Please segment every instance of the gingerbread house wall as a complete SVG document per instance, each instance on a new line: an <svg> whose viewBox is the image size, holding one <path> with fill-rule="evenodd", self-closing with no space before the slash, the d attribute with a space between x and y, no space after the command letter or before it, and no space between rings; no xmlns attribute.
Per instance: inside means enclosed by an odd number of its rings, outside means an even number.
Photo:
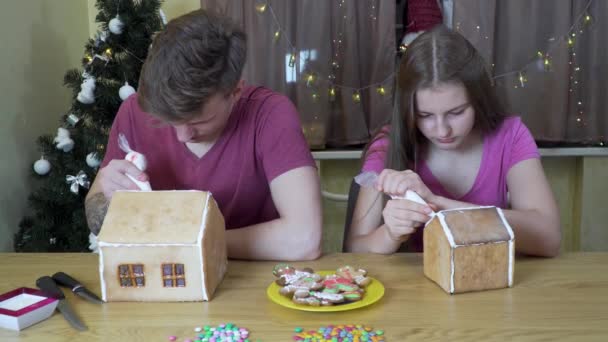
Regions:
<svg viewBox="0 0 608 342"><path fill-rule="evenodd" d="M424 265L423 269L425 275L436 283L447 292L450 292L451 282L451 272L452 268L451 263L451 246L445 235L444 231L438 219L434 218L424 229L423 233L424 255L423 261Z"/></svg>
<svg viewBox="0 0 608 342"><path fill-rule="evenodd" d="M180 301L198 301L203 300L204 287L200 254L200 247L196 245L150 246L124 246L100 246L100 273L102 277L102 296L105 301L157 301L161 302ZM144 264L145 287L121 287L118 268L120 264ZM184 264L186 287L163 287L161 264L165 263L175 263Z"/></svg>
<svg viewBox="0 0 608 342"><path fill-rule="evenodd" d="M491 243L456 247L453 254L454 262L454 293L458 293L494 289L509 287L508 273L509 275L509 244L506 240L505 242Z"/></svg>
<svg viewBox="0 0 608 342"><path fill-rule="evenodd" d="M225 221L214 199L210 197L207 203L205 219L205 234L200 238L202 247L199 253L203 267L205 291L204 296L204 300L210 300L221 282L227 270L227 248L225 228Z"/></svg>

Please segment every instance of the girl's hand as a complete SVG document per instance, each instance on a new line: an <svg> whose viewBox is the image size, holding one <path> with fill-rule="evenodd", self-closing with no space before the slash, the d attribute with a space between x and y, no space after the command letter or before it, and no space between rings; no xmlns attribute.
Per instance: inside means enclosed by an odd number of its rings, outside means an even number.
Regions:
<svg viewBox="0 0 608 342"><path fill-rule="evenodd" d="M407 239L409 235L415 232L417 228L421 226L430 219L431 208L425 205L404 199L393 199L388 201L382 213L387 232L392 240L401 242Z"/></svg>
<svg viewBox="0 0 608 342"><path fill-rule="evenodd" d="M390 196L395 196L404 197L407 190L411 190L415 192L426 201L429 205L433 205L435 203L436 197L422 181L418 174L410 170L400 171L389 169L385 169L380 174L376 184L376 188L378 191L383 192Z"/></svg>

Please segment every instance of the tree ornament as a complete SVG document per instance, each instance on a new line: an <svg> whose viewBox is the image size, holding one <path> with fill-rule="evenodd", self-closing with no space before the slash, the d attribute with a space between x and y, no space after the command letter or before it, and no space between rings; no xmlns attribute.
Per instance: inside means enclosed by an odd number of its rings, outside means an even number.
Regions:
<svg viewBox="0 0 608 342"><path fill-rule="evenodd" d="M159 9L159 15L161 19L161 21L164 27L165 26L166 26L168 22L167 19L167 18L165 14L162 10L163 9Z"/></svg>
<svg viewBox="0 0 608 342"><path fill-rule="evenodd" d="M126 83L119 89L119 94L120 98L124 101L125 100L131 95L135 93L136 91L133 87L128 84L128 82L124 82Z"/></svg>
<svg viewBox="0 0 608 342"><path fill-rule="evenodd" d="M80 120L80 118L74 114L72 113L71 113L67 116L66 121L73 127L75 127Z"/></svg>
<svg viewBox="0 0 608 342"><path fill-rule="evenodd" d="M84 104L90 104L94 103L95 99L94 95L95 85L95 78L91 76L87 75L81 85L81 91L78 93L77 98L78 101Z"/></svg>
<svg viewBox="0 0 608 342"><path fill-rule="evenodd" d="M90 185L90 181L88 180L88 176L81 170L76 176L68 175L66 177L66 181L70 186L70 191L74 193L74 194L78 194L79 190L79 187L83 187L88 189Z"/></svg>
<svg viewBox="0 0 608 342"><path fill-rule="evenodd" d="M108 25L108 28L110 32L114 34L119 35L123 32L124 24L120 19L118 14L115 18L111 19Z"/></svg>
<svg viewBox="0 0 608 342"><path fill-rule="evenodd" d="M62 127L61 127L59 128L58 129L57 135L53 140L56 144L56 148L59 149L63 150L64 152L68 152L72 150L74 146L74 142L70 137L70 131Z"/></svg>
<svg viewBox="0 0 608 342"><path fill-rule="evenodd" d="M101 164L101 160L98 157L97 152L90 152L86 157L86 162L88 166L92 168L96 168Z"/></svg>
<svg viewBox="0 0 608 342"><path fill-rule="evenodd" d="M51 168L51 166L50 162L42 157L34 163L33 168L35 172L39 175L44 175L48 174Z"/></svg>

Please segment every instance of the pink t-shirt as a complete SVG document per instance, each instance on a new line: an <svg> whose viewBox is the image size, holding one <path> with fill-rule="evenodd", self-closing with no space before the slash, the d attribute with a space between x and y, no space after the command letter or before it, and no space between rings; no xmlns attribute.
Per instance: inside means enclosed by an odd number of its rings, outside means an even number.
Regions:
<svg viewBox="0 0 608 342"><path fill-rule="evenodd" d="M508 190L506 179L508 171L516 164L521 161L532 158L540 158L537 146L532 135L519 117L507 117L495 131L484 136L482 160L474 183L469 191L463 196L456 198L443 188L439 180L434 176L424 160L417 160L417 173L428 188L435 194L456 200L481 205L495 206L506 209L509 205L507 196ZM373 171L379 173L385 168L384 161L389 142L387 138L382 138L373 143L370 147L370 152L364 162L362 171ZM422 251L422 230L417 230L409 244L411 250Z"/></svg>
<svg viewBox="0 0 608 342"><path fill-rule="evenodd" d="M202 190L211 192L225 218L227 229L238 228L271 220L279 217L271 196L269 184L273 179L287 171L304 166L316 167L302 131L297 110L288 98L262 87L247 87L234 107L225 129L217 141L202 158L198 158L182 143L178 141L173 127L142 111L137 102L136 93L123 102L115 119L110 133L106 154L101 166L105 166L113 159L124 159L125 153L118 147L118 133L124 133L132 149L145 155L147 159L147 173L153 190Z"/></svg>

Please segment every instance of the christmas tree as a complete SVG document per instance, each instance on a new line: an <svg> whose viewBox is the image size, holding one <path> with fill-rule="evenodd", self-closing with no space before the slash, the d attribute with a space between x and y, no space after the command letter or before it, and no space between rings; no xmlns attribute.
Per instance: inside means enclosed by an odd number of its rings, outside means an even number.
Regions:
<svg viewBox="0 0 608 342"><path fill-rule="evenodd" d="M97 13L96 22L100 23L100 31L86 43L81 69L67 70L63 83L73 91L73 100L70 108L62 118L56 136L46 135L38 138L37 144L42 155L41 159L35 162L33 177L39 179L40 186L27 198L31 214L23 218L15 238L15 250L19 252L76 252L87 251L89 234L84 209L84 200L104 153L110 127L122 101L134 92L137 87L140 71L147 54L154 33L162 29L165 20L160 8L161 0L96 0Z"/></svg>

